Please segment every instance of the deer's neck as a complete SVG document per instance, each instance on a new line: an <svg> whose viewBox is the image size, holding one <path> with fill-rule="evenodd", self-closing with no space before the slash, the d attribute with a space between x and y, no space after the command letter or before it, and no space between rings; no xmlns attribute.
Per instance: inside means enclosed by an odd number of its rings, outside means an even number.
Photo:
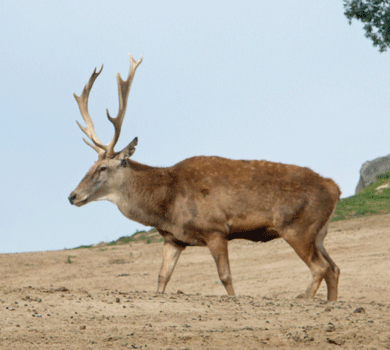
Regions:
<svg viewBox="0 0 390 350"><path fill-rule="evenodd" d="M163 223L169 221L169 210L168 203L172 201L174 188L172 185L174 181L170 173L168 168L159 168L151 167L132 161L128 161L128 167L124 169L124 174L121 182L114 196L108 200L116 204L123 215L132 220L148 226L159 227Z"/></svg>

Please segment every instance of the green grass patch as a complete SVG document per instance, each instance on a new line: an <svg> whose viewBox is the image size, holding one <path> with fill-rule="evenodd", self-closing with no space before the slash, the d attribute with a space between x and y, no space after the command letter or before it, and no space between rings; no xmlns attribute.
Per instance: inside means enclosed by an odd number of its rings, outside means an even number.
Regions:
<svg viewBox="0 0 390 350"><path fill-rule="evenodd" d="M80 249L87 248L91 248L94 246L92 245L83 245L79 246L75 248L72 249Z"/></svg>
<svg viewBox="0 0 390 350"><path fill-rule="evenodd" d="M74 262L74 261L71 260L71 258L76 258L76 256L74 256L68 255L68 257L66 261L65 262L65 263L70 264Z"/></svg>
<svg viewBox="0 0 390 350"><path fill-rule="evenodd" d="M107 249L103 247L112 246L126 244L130 244L133 242L143 241L147 244L161 242L163 241L163 238L154 227L148 231L136 231L133 235L129 236L123 236L113 241L109 242L105 244L93 245L82 245L72 249L92 248L96 247L100 248L99 250L103 251Z"/></svg>
<svg viewBox="0 0 390 350"><path fill-rule="evenodd" d="M118 239L108 243L107 246L122 244L128 244L132 242L144 241L149 244L150 243L154 243L163 241L163 238L154 227L151 230L147 231L136 231L136 233L131 236L123 236Z"/></svg>
<svg viewBox="0 0 390 350"><path fill-rule="evenodd" d="M390 213L390 188L386 188L376 189L380 186L389 183L390 187L390 171L389 172L378 175L375 183L368 186L356 195L342 199L337 205L334 217L333 217L332 221L336 221L358 217L373 215Z"/></svg>

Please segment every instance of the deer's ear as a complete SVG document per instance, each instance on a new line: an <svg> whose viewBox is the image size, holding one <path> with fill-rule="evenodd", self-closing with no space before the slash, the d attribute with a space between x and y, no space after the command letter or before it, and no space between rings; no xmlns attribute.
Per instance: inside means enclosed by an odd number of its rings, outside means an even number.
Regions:
<svg viewBox="0 0 390 350"><path fill-rule="evenodd" d="M138 143L138 139L136 136L131 143L127 146L119 153L118 158L122 160L128 158L129 158L133 155L135 151L135 147Z"/></svg>

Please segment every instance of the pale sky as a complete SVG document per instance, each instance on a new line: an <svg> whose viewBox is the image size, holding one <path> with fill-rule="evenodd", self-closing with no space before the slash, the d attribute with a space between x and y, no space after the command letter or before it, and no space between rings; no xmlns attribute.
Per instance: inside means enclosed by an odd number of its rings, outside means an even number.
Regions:
<svg viewBox="0 0 390 350"><path fill-rule="evenodd" d="M215 155L238 159L263 159L308 167L324 176L333 178L340 185L344 198L353 195L359 178L359 169L364 162L390 153L388 102L390 70L388 53L379 53L365 37L361 23L349 24L343 13L342 1L174 1L49 1L1 0L0 5L0 92L2 116L0 130L2 154L0 217L0 253L53 250L113 240L147 228L125 218L111 202L96 202L78 209L70 205L67 198L97 158L97 154L82 142L83 135L75 120L83 122L72 92L80 94L94 69L104 64L104 70L95 83L89 99L89 108L100 140L107 144L113 136L113 129L105 114L105 108L116 116L118 101L115 73L126 77L129 67L128 52L137 60L143 55L144 61L139 67L133 83L121 136L116 149L121 149L138 135L139 141L133 160L153 166L170 166L188 157L199 155Z"/></svg>

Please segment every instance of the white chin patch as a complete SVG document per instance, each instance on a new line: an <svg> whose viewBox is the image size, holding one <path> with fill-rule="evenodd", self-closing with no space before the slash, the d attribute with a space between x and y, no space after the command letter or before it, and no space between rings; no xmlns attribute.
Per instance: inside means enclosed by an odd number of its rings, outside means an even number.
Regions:
<svg viewBox="0 0 390 350"><path fill-rule="evenodd" d="M117 205L118 207L120 203L120 197L118 195L114 194L110 194L105 196L104 196L98 199L99 200L106 200L112 202L112 203Z"/></svg>

